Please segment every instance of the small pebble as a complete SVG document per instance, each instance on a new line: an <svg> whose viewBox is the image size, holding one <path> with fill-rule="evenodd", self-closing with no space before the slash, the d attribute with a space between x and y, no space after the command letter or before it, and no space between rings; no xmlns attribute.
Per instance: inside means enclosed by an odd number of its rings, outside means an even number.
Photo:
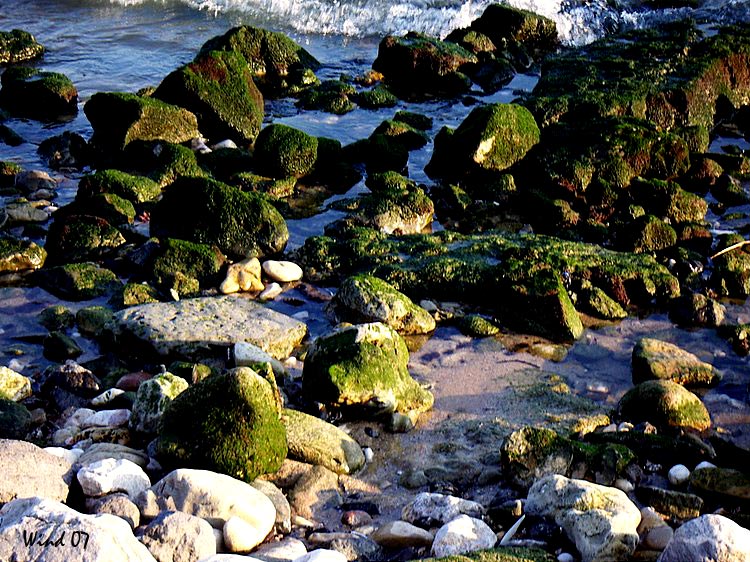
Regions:
<svg viewBox="0 0 750 562"><path fill-rule="evenodd" d="M681 464L673 466L668 473L668 478L671 484L675 486L679 486L683 484L688 480L690 476L690 472L688 468Z"/></svg>
<svg viewBox="0 0 750 562"><path fill-rule="evenodd" d="M268 260L263 263L262 267L265 274L275 281L282 283L297 281L301 279L303 275L303 271L301 267L295 263L288 261L284 261Z"/></svg>
<svg viewBox="0 0 750 562"><path fill-rule="evenodd" d="M557 557L558 562L574 562L574 558L572 554L565 552L561 552Z"/></svg>
<svg viewBox="0 0 750 562"><path fill-rule="evenodd" d="M365 458L366 463L371 463L374 458L374 454L373 450L369 447L365 447L364 446L363 451Z"/></svg>
<svg viewBox="0 0 750 562"><path fill-rule="evenodd" d="M587 391L601 394L605 394L609 392L609 387L601 383L591 383L586 386Z"/></svg>
<svg viewBox="0 0 750 562"><path fill-rule="evenodd" d="M112 388L91 399L90 404L93 406L102 406L107 404L111 402L116 398L126 392L123 389Z"/></svg>
<svg viewBox="0 0 750 562"><path fill-rule="evenodd" d="M618 428L616 424L610 424L601 428L601 432L605 433L616 432Z"/></svg>
<svg viewBox="0 0 750 562"><path fill-rule="evenodd" d="M216 143L211 146L212 150L216 150L224 148L237 149L238 147L236 143L230 139L227 139Z"/></svg>
<svg viewBox="0 0 750 562"><path fill-rule="evenodd" d="M259 294L258 299L262 301L271 300L275 299L279 295L283 292L282 288L279 284L274 282L266 286L266 288Z"/></svg>
<svg viewBox="0 0 750 562"><path fill-rule="evenodd" d="M708 461L703 461L696 465L695 470L701 469L704 468L716 468L716 465Z"/></svg>
<svg viewBox="0 0 750 562"><path fill-rule="evenodd" d="M341 522L345 525L349 527L355 528L370 524L372 523L372 518L369 513L361 510L349 510L342 514Z"/></svg>
<svg viewBox="0 0 750 562"><path fill-rule="evenodd" d="M650 530L646 536L644 542L649 549L663 551L674 535L673 529L667 525L661 525Z"/></svg>
<svg viewBox="0 0 750 562"><path fill-rule="evenodd" d="M614 483L614 487L619 489L626 493L632 492L636 486L628 480L624 478L618 478Z"/></svg>

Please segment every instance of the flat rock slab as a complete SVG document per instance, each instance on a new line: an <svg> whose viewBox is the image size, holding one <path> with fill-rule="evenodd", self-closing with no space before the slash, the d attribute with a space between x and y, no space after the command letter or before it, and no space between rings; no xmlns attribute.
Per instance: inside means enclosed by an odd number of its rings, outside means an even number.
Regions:
<svg viewBox="0 0 750 562"><path fill-rule="evenodd" d="M220 296L189 299L168 303L151 303L128 308L116 314L118 338L124 343L140 344L162 356L181 356L187 358L197 358L208 353L213 354L217 347L229 347L238 342L249 342L259 347L277 359L285 359L305 336L307 329L305 324L249 299L236 296Z"/></svg>

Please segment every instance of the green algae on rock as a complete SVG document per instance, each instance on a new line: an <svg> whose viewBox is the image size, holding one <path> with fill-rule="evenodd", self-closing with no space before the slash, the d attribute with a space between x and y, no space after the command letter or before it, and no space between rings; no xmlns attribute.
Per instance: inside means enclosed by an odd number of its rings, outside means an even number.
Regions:
<svg viewBox="0 0 750 562"><path fill-rule="evenodd" d="M426 171L433 177L460 177L474 171L502 172L522 159L540 140L540 132L533 116L525 107L514 104L490 104L475 108L454 131L441 132L435 139L435 151Z"/></svg>
<svg viewBox="0 0 750 562"><path fill-rule="evenodd" d="M289 235L285 220L263 195L258 193L246 193L236 188L208 178L180 177L166 189L162 198L156 205L151 214L150 228L152 236L163 238L176 238L204 244L214 244L230 258L260 257L278 253L284 249Z"/></svg>
<svg viewBox="0 0 750 562"><path fill-rule="evenodd" d="M161 418L157 448L160 461L166 466L187 466L219 472L247 482L254 480L257 476L277 471L287 454L286 434L273 390L269 382L247 367L240 367L225 373L211 376L187 388L168 404Z"/></svg>
<svg viewBox="0 0 750 562"><path fill-rule="evenodd" d="M745 472L731 469L715 467L706 467L695 470L691 473L689 484L691 491L707 499L715 500L740 502L746 505L750 500L750 476Z"/></svg>
<svg viewBox="0 0 750 562"><path fill-rule="evenodd" d="M188 381L169 372L165 372L141 383L138 388L132 409L132 414L129 420L129 427L137 432L148 433L157 433L159 422L169 403L189 387Z"/></svg>
<svg viewBox="0 0 750 562"><path fill-rule="evenodd" d="M120 151L133 141L163 140L174 143L181 143L200 136L196 116L188 110L151 97L146 97L128 93L117 93L101 92L93 95L85 104L84 111L94 130L91 143L103 150Z"/></svg>
<svg viewBox="0 0 750 562"><path fill-rule="evenodd" d="M31 414L26 407L11 400L0 398L0 439L16 439L23 440L30 429L32 424Z"/></svg>
<svg viewBox="0 0 750 562"><path fill-rule="evenodd" d="M323 466L338 474L352 474L362 468L365 463L365 456L359 444L346 433L337 427L323 420L296 410L285 408L282 412L282 422L286 429L289 457L293 459L310 464Z"/></svg>
<svg viewBox="0 0 750 562"><path fill-rule="evenodd" d="M697 396L679 384L670 380L650 380L639 384L625 394L621 399L618 405L618 413L621 418L634 423L649 422L662 429L676 429L687 428L702 431L711 427L711 419L706 408Z"/></svg>
<svg viewBox="0 0 750 562"><path fill-rule="evenodd" d="M31 241L18 239L11 236L4 235L0 237L0 275L8 273L37 270L43 266L47 257L47 253L44 248Z"/></svg>
<svg viewBox="0 0 750 562"><path fill-rule="evenodd" d="M31 384L31 379L5 366L0 366L0 399L18 402L30 397L32 393Z"/></svg>
<svg viewBox="0 0 750 562"><path fill-rule="evenodd" d="M510 40L519 44L536 55L545 55L555 51L560 45L555 22L548 18L527 10L520 9L503 4L496 3L488 6L480 17L472 22L470 26L471 30L485 34L495 47L502 45Z"/></svg>
<svg viewBox="0 0 750 562"><path fill-rule="evenodd" d="M211 51L235 51L244 57L253 78L264 95L275 97L296 92L302 88L314 85L317 81L314 72L321 64L307 51L283 33L245 25L230 29L223 35L212 38L201 47L198 57Z"/></svg>
<svg viewBox="0 0 750 562"><path fill-rule="evenodd" d="M158 140L160 141L134 141L129 143L122 155L121 165L126 169L136 174L144 175L154 181L160 189L172 183L180 176L199 177L205 177L209 175L199 164L195 152L186 146ZM145 186L150 192L153 186Z"/></svg>
<svg viewBox="0 0 750 562"><path fill-rule="evenodd" d="M248 145L254 141L260 130L264 113L263 97L254 82L245 59L241 54L231 51L210 51L201 55L194 61L174 71L167 76L152 94L154 98L185 108L196 115L201 132L216 142L229 138L239 145Z"/></svg>
<svg viewBox="0 0 750 562"><path fill-rule="evenodd" d="M539 548L515 547L500 547L488 550L481 550L459 555L455 555L438 558L421 558L411 562L555 562L556 558L551 554Z"/></svg>
<svg viewBox="0 0 750 562"><path fill-rule="evenodd" d="M435 329L435 320L427 311L414 303L406 296L381 279L368 274L361 274L345 279L330 304L337 318L341 321L356 323L365 322L382 322L402 334L418 334L429 333Z"/></svg>
<svg viewBox="0 0 750 562"><path fill-rule="evenodd" d="M352 101L356 93L356 88L352 85L341 80L327 80L317 85L309 88L300 93L297 106L306 110L318 110L338 115L342 115L350 112L354 110L357 105Z"/></svg>
<svg viewBox="0 0 750 562"><path fill-rule="evenodd" d="M671 343L651 338L640 338L632 350L632 361L633 383L638 384L647 380L670 380L685 386L712 386L718 384L721 377L720 373L711 365L702 361L696 356Z"/></svg>
<svg viewBox="0 0 750 562"><path fill-rule="evenodd" d="M100 258L125 243L125 239L120 231L103 218L91 215L67 215L63 213L55 216L48 233L45 244L45 249L48 254L48 263L57 265L62 263L92 261Z"/></svg>
<svg viewBox="0 0 750 562"><path fill-rule="evenodd" d="M311 173L315 166L317 158L318 139L300 130L281 124L271 124L264 128L256 138L254 155L262 172L275 178L302 177Z"/></svg>
<svg viewBox="0 0 750 562"><path fill-rule="evenodd" d="M205 288L216 286L220 282L226 258L216 246L191 242L172 238L168 238L161 242L151 265L152 273L156 286L169 289L174 282L177 274L196 279L201 287Z"/></svg>
<svg viewBox="0 0 750 562"><path fill-rule="evenodd" d="M308 398L348 411L376 414L397 412L405 414L425 412L433 406L434 396L422 387L410 375L407 368L409 353L402 336L381 322L344 327L318 337L311 345L306 358L303 371L303 391Z"/></svg>
<svg viewBox="0 0 750 562"><path fill-rule="evenodd" d="M121 286L119 279L112 271L90 262L66 264L42 269L36 272L34 277L39 286L56 296L61 298L75 301L86 300L112 293Z"/></svg>
<svg viewBox="0 0 750 562"><path fill-rule="evenodd" d="M133 175L116 169L102 169L81 178L76 195L76 200L87 199L101 193L110 193L123 198L135 204L140 204L157 199L161 194L161 189L155 181L145 176Z"/></svg>
<svg viewBox="0 0 750 562"><path fill-rule="evenodd" d="M37 42L33 35L26 31L19 29L14 29L10 31L0 31L0 65L13 64L32 60L42 56L45 50L43 46Z"/></svg>
<svg viewBox="0 0 750 562"><path fill-rule="evenodd" d="M105 306L90 306L79 309L75 316L75 321L78 328L81 333L89 337L96 338L102 335L113 319L114 315L113 311L109 308Z"/></svg>
<svg viewBox="0 0 750 562"><path fill-rule="evenodd" d="M77 114L78 92L74 84L68 77L61 73L41 71L31 67L15 66L5 69L0 80L2 87L0 91L0 106L15 114L40 120L53 119Z"/></svg>

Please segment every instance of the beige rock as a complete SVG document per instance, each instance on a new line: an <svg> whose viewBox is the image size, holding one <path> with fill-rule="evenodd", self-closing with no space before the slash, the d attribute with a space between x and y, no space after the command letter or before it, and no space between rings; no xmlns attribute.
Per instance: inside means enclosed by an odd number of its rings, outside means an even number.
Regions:
<svg viewBox="0 0 750 562"><path fill-rule="evenodd" d="M15 371L5 366L0 366L0 398L11 400L17 402L25 399L31 396L32 392L30 379Z"/></svg>
<svg viewBox="0 0 750 562"><path fill-rule="evenodd" d="M398 520L386 523L378 528L371 536L372 539L383 547L392 548L401 548L412 547L431 546L433 541L433 536L430 532L405 521Z"/></svg>
<svg viewBox="0 0 750 562"><path fill-rule="evenodd" d="M290 261L284 261L268 260L263 263L262 267L267 276L280 283L286 283L300 280L303 276L303 269L298 265Z"/></svg>
<svg viewBox="0 0 750 562"><path fill-rule="evenodd" d="M261 266L258 258L249 258L230 265L228 268L226 277L220 286L220 292L227 294L238 292L256 292L264 290L264 285L261 280Z"/></svg>

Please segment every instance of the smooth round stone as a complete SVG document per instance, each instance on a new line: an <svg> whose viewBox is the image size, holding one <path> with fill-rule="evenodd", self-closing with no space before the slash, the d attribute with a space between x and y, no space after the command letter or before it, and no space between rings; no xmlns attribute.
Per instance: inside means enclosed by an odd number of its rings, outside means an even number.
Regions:
<svg viewBox="0 0 750 562"><path fill-rule="evenodd" d="M372 518L369 513L361 510L349 510L342 514L341 522L348 527L360 527L372 523Z"/></svg>
<svg viewBox="0 0 750 562"><path fill-rule="evenodd" d="M716 468L718 467L714 464L708 461L702 461L696 465L695 470L698 470L704 468Z"/></svg>
<svg viewBox="0 0 750 562"><path fill-rule="evenodd" d="M265 289L258 295L258 299L262 301L273 300L283 292L282 287L278 283L274 282L267 285Z"/></svg>
<svg viewBox="0 0 750 562"><path fill-rule="evenodd" d="M150 487L151 483L148 477L140 466L126 459L105 459L88 464L77 472L77 478L85 494L89 496L99 496L113 492L126 492L129 497L133 498Z"/></svg>
<svg viewBox="0 0 750 562"><path fill-rule="evenodd" d="M90 404L93 406L98 407L103 406L113 401L118 397L126 393L123 389L112 388L107 390L99 395L91 399Z"/></svg>
<svg viewBox="0 0 750 562"><path fill-rule="evenodd" d="M621 490L626 493L632 492L636 486L628 480L623 478L618 478L614 483L614 487Z"/></svg>
<svg viewBox="0 0 750 562"><path fill-rule="evenodd" d="M572 554L565 552L561 552L557 557L557 561L560 562L574 562L574 558Z"/></svg>
<svg viewBox="0 0 750 562"><path fill-rule="evenodd" d="M131 415L130 410L124 409L116 409L114 410L104 410L97 412L83 420L80 427L84 429L91 427L122 427L127 425Z"/></svg>
<svg viewBox="0 0 750 562"><path fill-rule="evenodd" d="M681 464L673 466L668 473L668 478L671 484L675 486L679 486L683 484L688 480L690 476L690 472L688 468Z"/></svg>
<svg viewBox="0 0 750 562"><path fill-rule="evenodd" d="M371 536L372 539L382 546L390 548L399 548L431 546L434 539L433 535L428 531L404 521L397 520L385 523L378 528Z"/></svg>
<svg viewBox="0 0 750 562"><path fill-rule="evenodd" d="M68 462L72 465L76 463L80 457L84 452L82 449L70 449L62 447L45 447L43 450Z"/></svg>
<svg viewBox="0 0 750 562"><path fill-rule="evenodd" d="M224 543L227 550L232 553L244 553L249 552L259 544L266 537L261 535L258 530L243 519L236 516L232 516L226 522L223 527L223 533Z"/></svg>
<svg viewBox="0 0 750 562"><path fill-rule="evenodd" d="M271 279L280 283L284 283L296 281L302 279L303 273L302 268L295 263L288 261L267 260L262 264L263 270Z"/></svg>
<svg viewBox="0 0 750 562"><path fill-rule="evenodd" d="M649 506L641 508L641 520L638 526L638 532L644 536L651 530L657 527L666 525L665 521L659 513L652 507Z"/></svg>
<svg viewBox="0 0 750 562"><path fill-rule="evenodd" d="M644 541L645 545L650 549L660 551L665 549L667 545L674 535L673 529L667 525L662 525L652 528L647 534Z"/></svg>

